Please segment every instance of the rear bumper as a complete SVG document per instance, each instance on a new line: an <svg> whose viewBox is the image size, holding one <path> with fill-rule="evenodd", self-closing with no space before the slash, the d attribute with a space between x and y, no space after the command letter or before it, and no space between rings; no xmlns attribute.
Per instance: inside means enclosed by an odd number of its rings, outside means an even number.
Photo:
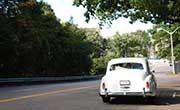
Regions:
<svg viewBox="0 0 180 110"><path fill-rule="evenodd" d="M106 93L99 93L100 96L105 96L114 97L127 96L142 96L143 97L156 96L151 93L153 92L108 92Z"/></svg>

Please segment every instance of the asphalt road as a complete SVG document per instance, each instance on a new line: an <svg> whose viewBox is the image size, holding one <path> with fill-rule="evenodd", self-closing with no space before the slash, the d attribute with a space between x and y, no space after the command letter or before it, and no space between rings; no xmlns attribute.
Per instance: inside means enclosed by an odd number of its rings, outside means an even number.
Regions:
<svg viewBox="0 0 180 110"><path fill-rule="evenodd" d="M161 110L180 110L180 75L169 75L171 69L168 65L163 63L159 64L160 63L155 63L155 69L156 71L155 76L157 77L158 85L158 96L155 101L156 102L151 103L146 101L141 98L136 97L132 98L128 97L129 98L113 99L110 104L103 103L101 99L98 95L98 89L100 81L99 80L93 81L76 82L68 83L45 84L41 85L22 86L6 87L0 88L0 110L154 110L152 109Z"/></svg>

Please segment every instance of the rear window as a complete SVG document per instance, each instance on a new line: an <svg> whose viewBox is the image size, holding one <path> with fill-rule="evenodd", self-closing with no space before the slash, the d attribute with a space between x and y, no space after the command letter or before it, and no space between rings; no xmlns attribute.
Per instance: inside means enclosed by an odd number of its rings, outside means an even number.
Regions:
<svg viewBox="0 0 180 110"><path fill-rule="evenodd" d="M140 63L117 63L119 64L115 64L111 65L110 70L111 71L119 70L124 69L134 69L143 70L144 69L142 64Z"/></svg>

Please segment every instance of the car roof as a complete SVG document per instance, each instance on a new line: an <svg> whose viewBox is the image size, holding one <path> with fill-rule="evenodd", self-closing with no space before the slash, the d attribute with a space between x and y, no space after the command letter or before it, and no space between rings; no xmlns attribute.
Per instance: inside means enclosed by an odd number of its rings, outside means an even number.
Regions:
<svg viewBox="0 0 180 110"><path fill-rule="evenodd" d="M142 63L142 64L146 63L146 58L130 57L125 57L127 58L120 58L112 59L108 62L111 64L123 63L124 62L129 63L127 62L132 63L130 62Z"/></svg>

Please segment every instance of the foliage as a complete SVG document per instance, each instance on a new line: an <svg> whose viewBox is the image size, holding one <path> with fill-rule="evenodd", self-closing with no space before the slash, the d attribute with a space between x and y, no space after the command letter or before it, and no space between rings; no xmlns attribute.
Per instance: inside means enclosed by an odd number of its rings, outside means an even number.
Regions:
<svg viewBox="0 0 180 110"><path fill-rule="evenodd" d="M90 49L91 47L92 52L90 56L92 60L92 65L90 73L93 74L101 74L105 73L107 61L105 61L105 57L107 53L108 43L107 45L107 40L103 38L102 37L99 33L100 33L99 30L98 30L94 28L83 28L84 31L86 36L87 36L86 39L87 43L88 41L91 46Z"/></svg>
<svg viewBox="0 0 180 110"><path fill-rule="evenodd" d="M117 32L113 37L113 39L111 39L110 44L111 50L114 54L114 56L119 57L132 57L143 56L147 57L148 56L149 42L149 37L146 32L142 31L138 31L136 32L132 32L134 33L119 35Z"/></svg>
<svg viewBox="0 0 180 110"><path fill-rule="evenodd" d="M153 38L155 41L156 46L158 50L157 51L158 56L161 58L165 58L170 59L171 57L171 50L170 35L167 33L163 31L157 31L158 28L162 28L169 31L170 32L174 31L179 25L179 23L175 24L174 24L168 27L164 25L158 25L154 26L152 30L150 31L153 33L151 33L153 36ZM179 45L180 39L180 31L179 29L172 35L174 51L174 56L175 56L177 61L179 61L180 59L180 43Z"/></svg>
<svg viewBox="0 0 180 110"><path fill-rule="evenodd" d="M7 17L11 18L15 16L20 13L19 10L18 5L18 1L20 0L1 0L0 3L0 15L3 15Z"/></svg>
<svg viewBox="0 0 180 110"><path fill-rule="evenodd" d="M111 21L120 18L118 17L123 17L130 18L131 21L129 22L133 23L135 21L139 20L146 23L147 21L151 21L153 23L157 23L155 24L162 23L166 24L167 23L172 24L180 22L180 10L179 5L180 7L180 1L178 0L74 0L74 5L78 6L82 6L86 8L87 10L84 14L86 18L86 22L87 20L88 22L91 17L95 17L101 20L102 21L101 24L104 22L110 22L111 24Z"/></svg>
<svg viewBox="0 0 180 110"><path fill-rule="evenodd" d="M77 28L77 26L69 23L59 23L55 16L55 15L50 6L42 2L37 2L34 0L24 0L18 3L18 9L21 12L12 18L8 17L5 15L0 15L0 26L1 24L0 33L1 31L0 40L0 50L2 54L0 54L0 76L3 77L38 76L56 76L77 75L88 74L92 65L92 61L90 57L91 52L91 46L87 40L86 42L86 35L82 29Z"/></svg>
<svg viewBox="0 0 180 110"><path fill-rule="evenodd" d="M71 17L69 22L59 22L50 6L42 1L38 2L35 0L20 0L11 6L16 7L16 11L9 10L13 16L10 16L5 13L0 15L0 53L0 77L17 77L52 76L69 76L91 74L101 74L105 73L106 69L107 63L110 59L118 57L133 56L148 56L148 52L147 49L149 45L149 38L147 33L143 31L138 31L133 33L121 35L118 34L114 35L112 39L104 39L100 34L98 29L92 28L78 28L78 26L73 23L73 17ZM177 52L180 50L176 50ZM10 1L12 0L5 0ZM3 6L6 7L7 5Z"/></svg>

